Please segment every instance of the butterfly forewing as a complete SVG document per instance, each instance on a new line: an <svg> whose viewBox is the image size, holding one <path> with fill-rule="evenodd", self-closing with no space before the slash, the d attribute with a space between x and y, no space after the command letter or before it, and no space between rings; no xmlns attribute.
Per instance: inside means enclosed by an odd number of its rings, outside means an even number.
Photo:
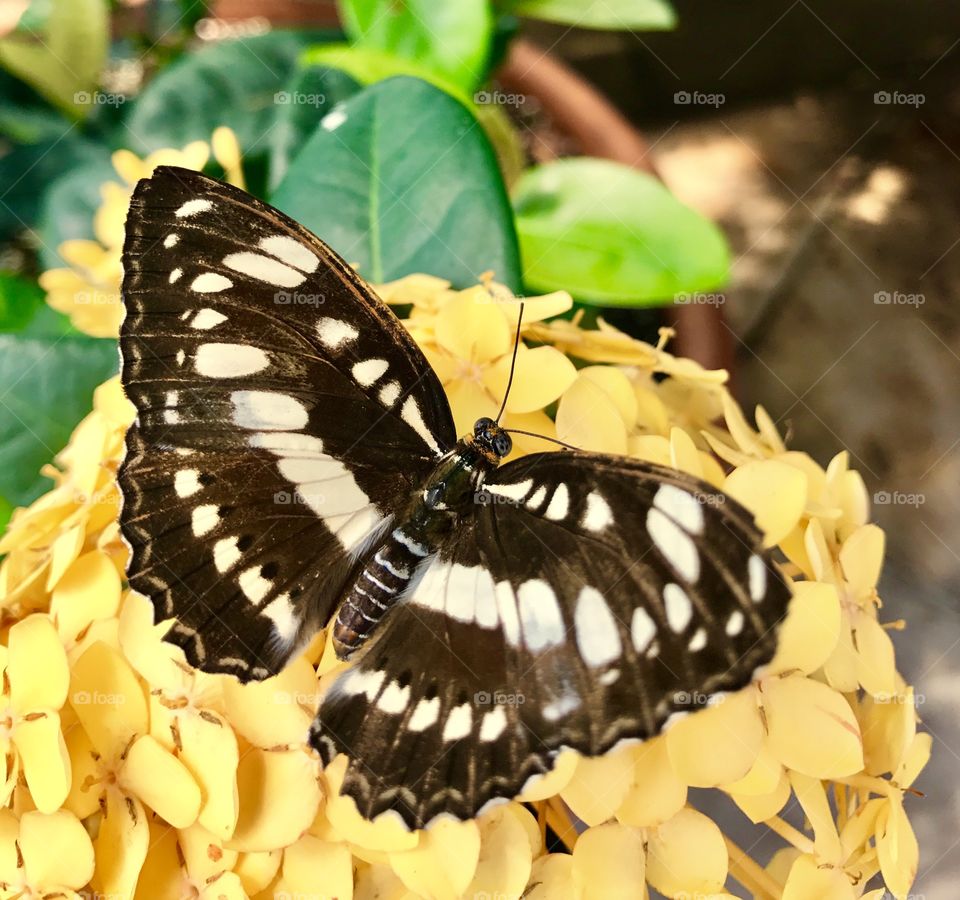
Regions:
<svg viewBox="0 0 960 900"><path fill-rule="evenodd" d="M445 813L471 817L488 801L515 795L530 777L548 770L562 746L596 756L621 740L656 735L670 714L704 705L716 693L741 687L774 650L774 627L783 615L790 592L761 546L761 536L744 508L708 485L675 471L621 458L575 453L530 455L497 471L479 495L475 513L440 552L406 602L389 615L368 654L336 684L322 705L313 733L314 743L327 760L342 751L351 758L344 786L367 816L394 809L413 826Z"/></svg>
<svg viewBox="0 0 960 900"><path fill-rule="evenodd" d="M246 679L271 675L329 617L361 546L384 526L455 438L449 407L431 368L389 309L370 292L338 256L295 222L240 190L189 170L163 167L138 185L131 202L124 253L123 384L138 412L118 479L125 498L120 525L132 548L130 583L154 601L158 619L176 618L168 638L182 645L190 662L211 671L228 671Z"/></svg>

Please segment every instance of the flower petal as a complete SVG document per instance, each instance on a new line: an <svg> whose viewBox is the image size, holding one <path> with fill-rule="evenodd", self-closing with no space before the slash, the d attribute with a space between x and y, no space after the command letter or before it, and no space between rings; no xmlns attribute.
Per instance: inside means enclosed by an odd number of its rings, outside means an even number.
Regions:
<svg viewBox="0 0 960 900"><path fill-rule="evenodd" d="M764 740L764 730L758 707L756 690L749 689L722 697L718 703L679 720L665 735L671 764L680 779L693 787L712 787L741 778L749 771L757 758ZM709 754L704 752L705 747L711 747Z"/></svg>
<svg viewBox="0 0 960 900"><path fill-rule="evenodd" d="M524 785L524 789L516 798L518 802L534 802L547 799L561 792L574 776L580 757L574 750L562 750L553 761L553 769L541 776L533 777Z"/></svg>
<svg viewBox="0 0 960 900"><path fill-rule="evenodd" d="M77 725L67 730L65 741L70 760L71 782L69 793L62 805L81 819L85 819L99 810L99 800L102 790L102 785L93 783L100 777L100 767L97 761L98 757L88 736L81 726Z"/></svg>
<svg viewBox="0 0 960 900"><path fill-rule="evenodd" d="M734 782L722 785L723 789L728 792L748 796L761 796L769 794L777 789L783 773L783 768L779 761L770 750L765 740L756 758L749 771L742 777Z"/></svg>
<svg viewBox="0 0 960 900"><path fill-rule="evenodd" d="M511 352L513 343L513 330L482 285L473 289L461 292L451 297L438 312L435 323L435 336L438 345L462 360L478 363L489 362Z"/></svg>
<svg viewBox="0 0 960 900"><path fill-rule="evenodd" d="M443 817L421 832L418 845L412 850L390 853L390 864L408 889L416 894L443 900L458 898L464 893L475 873L480 852L480 833L476 822L472 820L461 822Z"/></svg>
<svg viewBox="0 0 960 900"><path fill-rule="evenodd" d="M27 882L37 888L44 886L62 886L75 890L83 888L93 875L95 862L92 842L81 822L71 813L64 809L48 814L36 811L25 812L20 819L19 847L23 858Z"/></svg>
<svg viewBox="0 0 960 900"><path fill-rule="evenodd" d="M285 847L295 842L312 823L321 799L321 793L317 778L317 766L313 759L300 750L270 751L252 747L241 759L237 771L237 783L239 794L239 816L234 834L224 846L241 851L262 851Z"/></svg>
<svg viewBox="0 0 960 900"><path fill-rule="evenodd" d="M94 845L96 856L96 870L93 880L93 887L102 897L133 897L145 861L150 843L150 828L144 807L137 798L125 796L117 787L110 785L105 792L106 805Z"/></svg>
<svg viewBox="0 0 960 900"><path fill-rule="evenodd" d="M533 862L529 882L530 886L523 896L524 900L582 900L582 895L574 880L573 870L574 864L572 855L564 853L554 853L542 856ZM588 849L588 857L584 860L583 867L586 872L591 866Z"/></svg>
<svg viewBox="0 0 960 900"><path fill-rule="evenodd" d="M682 893L709 894L722 891L728 868L728 854L721 832L714 822L696 810L686 808L679 811L672 819L660 826L649 840L647 852L647 878L651 885L666 896L675 896Z"/></svg>
<svg viewBox="0 0 960 900"><path fill-rule="evenodd" d="M896 695L896 672L894 647L888 633L877 620L872 612L857 609L852 613L857 679L867 692L881 699L887 699Z"/></svg>
<svg viewBox="0 0 960 900"><path fill-rule="evenodd" d="M687 797L687 785L678 778L671 764L667 746L666 735L660 735L633 748L634 764L631 785L615 815L619 822L628 825L650 827L658 825L670 818L685 805Z"/></svg>
<svg viewBox="0 0 960 900"><path fill-rule="evenodd" d="M932 737L928 732L917 733L904 755L900 765L894 775L893 781L903 789L911 786L930 759L932 744Z"/></svg>
<svg viewBox="0 0 960 900"><path fill-rule="evenodd" d="M856 894L849 880L842 869L831 866L824 866L816 857L809 855L801 855L794 861L784 887L782 900L808 900L813 897L819 900L853 900Z"/></svg>
<svg viewBox="0 0 960 900"><path fill-rule="evenodd" d="M189 885L185 874L181 866L181 857L177 839L178 832L156 817L149 821L149 840L147 856L142 868L134 900L155 900L159 898L166 900L180 900L188 891L193 892L193 886Z"/></svg>
<svg viewBox="0 0 960 900"><path fill-rule="evenodd" d="M178 757L191 773L201 790L202 802L198 818L198 823L221 840L228 840L234 833L239 813L237 778L239 755L237 739L233 731L223 717L209 710L187 710L176 717L180 746Z"/></svg>
<svg viewBox="0 0 960 900"><path fill-rule="evenodd" d="M234 679L227 679L222 686L226 715L234 729L249 742L265 749L286 744L298 745L303 743L318 704L317 679L313 667L302 657L298 657L277 676L258 682L254 681L243 684Z"/></svg>
<svg viewBox="0 0 960 900"><path fill-rule="evenodd" d="M507 403L507 410L516 413L525 413L539 410L558 399L577 377L577 371L570 359L551 346L543 346L530 349L521 344L518 350L513 381ZM484 384L495 400L502 399L509 380L512 357L506 354L487 368L484 374Z"/></svg>
<svg viewBox="0 0 960 900"><path fill-rule="evenodd" d="M820 668L831 654L839 638L841 623L840 597L834 585L816 582L796 582L793 586L793 596L790 602L787 616L780 628L776 653L767 670L773 674L799 670L807 675Z"/></svg>
<svg viewBox="0 0 960 900"><path fill-rule="evenodd" d="M317 894L318 874L322 873L323 895L344 900L349 900L353 893L353 871L350 850L346 844L325 842L310 834L306 834L283 851L282 878L283 890L291 893L295 896L311 897Z"/></svg>
<svg viewBox="0 0 960 900"><path fill-rule="evenodd" d="M518 815L510 809L511 804L502 804L476 819L480 834L480 851L476 871L466 891L466 895L474 897L497 896L519 897L528 883L532 861L532 854L527 832Z"/></svg>
<svg viewBox="0 0 960 900"><path fill-rule="evenodd" d="M199 900L248 900L248 896L244 889L242 881L235 872L223 871L208 882L204 884L199 896ZM349 900L350 894L343 894L344 900Z"/></svg>
<svg viewBox="0 0 960 900"><path fill-rule="evenodd" d="M639 897L643 895L646 866L643 832L639 829L617 823L608 823L590 828L578 838L572 854L572 872L574 885L580 889L583 900L602 900L613 897Z"/></svg>
<svg viewBox="0 0 960 900"><path fill-rule="evenodd" d="M120 653L101 641L91 645L75 662L70 687L71 705L98 753L110 761L122 752L134 736L146 733L148 729L148 708L145 693L133 669Z"/></svg>
<svg viewBox="0 0 960 900"><path fill-rule="evenodd" d="M802 515L807 497L807 481L804 475L793 467L775 460L765 460L748 463L731 472L724 485L724 490L754 514L758 527L765 533L765 547L773 546L790 533Z"/></svg>
<svg viewBox="0 0 960 900"><path fill-rule="evenodd" d="M71 770L70 759L61 730L60 714L52 710L41 710L30 714L16 725L14 739L20 757L27 786L33 801L39 811L51 814L60 807L68 795L71 782Z"/></svg>
<svg viewBox="0 0 960 900"><path fill-rule="evenodd" d="M67 656L55 627L49 616L39 613L28 616L12 626L9 632L7 674L10 684L10 699L14 710L22 714L41 707L57 710L64 705L70 680Z"/></svg>
<svg viewBox="0 0 960 900"><path fill-rule="evenodd" d="M738 806L753 823L757 824L774 816L780 812L790 798L791 793L789 781L781 766L778 781L773 789L766 793L744 792L743 793L730 791L730 796Z"/></svg>
<svg viewBox="0 0 960 900"><path fill-rule="evenodd" d="M347 764L347 757L340 755L324 769L327 800L325 810L326 816L330 823L345 840L368 849L390 852L409 850L417 846L420 832L412 832L395 816L383 815L371 822L360 815L353 799L340 793Z"/></svg>
<svg viewBox="0 0 960 900"><path fill-rule="evenodd" d="M283 858L283 850L277 850L266 852L255 852L241 853L233 870L240 878L244 889L248 896L253 896L266 889L274 879L279 871Z"/></svg>
<svg viewBox="0 0 960 900"><path fill-rule="evenodd" d="M571 780L561 792L561 796L576 816L588 825L597 825L612 818L622 803L633 782L634 766L633 747L626 746L612 751L601 757L581 757Z"/></svg>
<svg viewBox="0 0 960 900"><path fill-rule="evenodd" d="M842 859L840 840L837 828L823 784L820 780L797 772L789 772L788 776L794 793L798 800L814 833L815 839L815 852L819 863L839 866Z"/></svg>
<svg viewBox="0 0 960 900"><path fill-rule="evenodd" d="M602 452L624 454L627 448L627 432L617 405L588 378L578 376L561 398L557 409L556 422L557 438L581 449Z"/></svg>
<svg viewBox="0 0 960 900"><path fill-rule="evenodd" d="M859 726L847 701L828 686L801 676L766 679L763 683L763 702L768 729L770 749L785 766L816 778L830 778L846 776L860 771L863 766L863 754Z"/></svg>
<svg viewBox="0 0 960 900"><path fill-rule="evenodd" d="M70 642L76 641L80 633L94 621L115 616L120 608L121 579L110 557L102 550L95 550L76 559L58 583L52 594L50 606L50 613L63 640Z"/></svg>
<svg viewBox="0 0 960 900"><path fill-rule="evenodd" d="M840 549L839 558L844 575L855 597L860 598L868 596L875 590L882 566L885 548L885 537L883 531L875 525L863 525L848 536Z"/></svg>
<svg viewBox="0 0 960 900"><path fill-rule="evenodd" d="M185 829L196 821L201 802L200 789L187 767L150 735L142 735L134 741L127 752L119 773L119 783L128 792L138 797L159 815L176 828Z"/></svg>
<svg viewBox="0 0 960 900"><path fill-rule="evenodd" d="M901 692L876 698L866 697L862 703L859 715L864 744L865 770L868 774L877 775L896 772L916 736L916 713L913 688L908 686Z"/></svg>

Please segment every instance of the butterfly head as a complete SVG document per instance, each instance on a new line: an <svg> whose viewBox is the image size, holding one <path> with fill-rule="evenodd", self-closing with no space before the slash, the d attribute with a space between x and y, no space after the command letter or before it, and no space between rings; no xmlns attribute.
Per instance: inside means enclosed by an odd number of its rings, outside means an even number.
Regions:
<svg viewBox="0 0 960 900"><path fill-rule="evenodd" d="M498 462L510 454L512 450L512 440L507 432L492 419L484 417L477 420L474 426L473 441L491 461Z"/></svg>

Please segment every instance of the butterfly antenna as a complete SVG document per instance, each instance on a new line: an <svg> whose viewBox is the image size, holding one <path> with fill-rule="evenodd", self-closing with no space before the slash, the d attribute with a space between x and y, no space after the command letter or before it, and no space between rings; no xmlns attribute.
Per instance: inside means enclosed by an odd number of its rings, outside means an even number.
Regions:
<svg viewBox="0 0 960 900"><path fill-rule="evenodd" d="M517 325L512 359L508 381L502 404L495 420L498 424L504 412L512 384L518 352L520 340L520 335L525 302L521 301L520 306Z"/></svg>
<svg viewBox="0 0 960 900"><path fill-rule="evenodd" d="M582 449L575 446L555 438L550 437L532 432L516 429L503 429L509 434L519 434L528 436L554 443L571 450L578 451Z"/></svg>

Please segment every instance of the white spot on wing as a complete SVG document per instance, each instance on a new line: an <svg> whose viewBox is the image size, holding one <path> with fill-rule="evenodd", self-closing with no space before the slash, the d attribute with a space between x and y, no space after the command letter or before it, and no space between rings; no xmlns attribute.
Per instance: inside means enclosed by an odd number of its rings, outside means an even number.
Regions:
<svg viewBox="0 0 960 900"><path fill-rule="evenodd" d="M308 273L314 272L319 267L319 258L311 250L298 240L285 235L277 235L262 238L259 243L259 247L289 265Z"/></svg>
<svg viewBox="0 0 960 900"><path fill-rule="evenodd" d="M472 725L472 712L469 704L465 703L453 708L450 712L445 723L442 736L444 742L460 739L469 735Z"/></svg>
<svg viewBox="0 0 960 900"><path fill-rule="evenodd" d="M692 604L686 593L678 584L668 583L663 590L663 596L668 624L674 632L679 633L685 629L691 620L693 612Z"/></svg>
<svg viewBox="0 0 960 900"><path fill-rule="evenodd" d="M548 721L553 722L557 721L567 714L573 711L579 707L581 702L580 698L575 692L568 692L563 694L543 707L542 712L543 717Z"/></svg>
<svg viewBox="0 0 960 900"><path fill-rule="evenodd" d="M670 484L662 484L654 497L654 505L683 527L686 531L699 535L704 529L704 518L702 506L692 494L680 488Z"/></svg>
<svg viewBox="0 0 960 900"><path fill-rule="evenodd" d="M220 519L218 506L213 504L205 504L196 507L192 512L191 517L192 528L194 536L199 537L205 535L216 527Z"/></svg>
<svg viewBox="0 0 960 900"><path fill-rule="evenodd" d="M546 495L546 486L540 486L529 498L526 502L526 507L531 510L536 510L543 502Z"/></svg>
<svg viewBox="0 0 960 900"><path fill-rule="evenodd" d="M613 522L613 513L606 501L598 492L592 491L587 495L586 508L581 523L582 527L589 531L598 532L610 526Z"/></svg>
<svg viewBox="0 0 960 900"><path fill-rule="evenodd" d="M588 666L597 667L607 664L618 658L621 652L621 642L616 622L602 594L595 588L586 585L581 591L578 597L574 616L578 649Z"/></svg>
<svg viewBox="0 0 960 900"><path fill-rule="evenodd" d="M306 279L306 275L298 270L264 254L244 251L227 255L223 260L224 265L237 272L251 277L277 287L297 287Z"/></svg>
<svg viewBox="0 0 960 900"><path fill-rule="evenodd" d="M695 632L688 645L688 649L691 651L698 651L704 648L707 642L707 637L706 630L701 627Z"/></svg>
<svg viewBox="0 0 960 900"><path fill-rule="evenodd" d="M748 565L749 593L752 600L756 603L763 599L767 585L767 573L765 564L763 560L760 556L754 554L749 558Z"/></svg>
<svg viewBox="0 0 960 900"><path fill-rule="evenodd" d="M490 742L496 740L503 732L507 725L507 718L504 710L502 706L498 706L491 710L485 713L480 727L479 738L480 742Z"/></svg>
<svg viewBox="0 0 960 900"><path fill-rule="evenodd" d="M262 609L262 614L272 619L277 635L286 643L290 642L296 635L299 625L297 614L288 594L284 593L279 595Z"/></svg>
<svg viewBox="0 0 960 900"><path fill-rule="evenodd" d="M268 367L270 362L266 352L255 346L231 343L205 343L198 347L195 359L195 369L199 374L207 377L220 378L240 377L262 371Z"/></svg>
<svg viewBox="0 0 960 900"><path fill-rule="evenodd" d="M646 525L653 542L669 564L688 582L693 583L697 581L700 571L700 561L695 543L685 531L657 507L651 507L647 514Z"/></svg>
<svg viewBox="0 0 960 900"><path fill-rule="evenodd" d="M211 308L203 308L197 312L190 324L192 328L200 330L208 330L227 320L227 316Z"/></svg>
<svg viewBox="0 0 960 900"><path fill-rule="evenodd" d="M168 283L173 284L177 282L181 278L183 274L182 268L178 267L172 270L168 278Z"/></svg>
<svg viewBox="0 0 960 900"><path fill-rule="evenodd" d="M387 686L379 698L377 705L380 710L390 714L400 714L405 710L409 702L410 696L410 689L409 685L403 687L396 681L392 681Z"/></svg>
<svg viewBox="0 0 960 900"><path fill-rule="evenodd" d="M247 441L250 446L268 450L278 455L296 457L308 457L323 455L323 443L319 438L297 432L264 432L252 434Z"/></svg>
<svg viewBox="0 0 960 900"><path fill-rule="evenodd" d="M209 199L201 198L195 198L184 203L180 208L176 210L175 215L178 218L186 218L211 209L213 205Z"/></svg>
<svg viewBox="0 0 960 900"><path fill-rule="evenodd" d="M309 419L308 410L299 400L282 393L260 391L235 391L230 395L233 406L233 421L237 426L254 430L293 430L305 427Z"/></svg>
<svg viewBox="0 0 960 900"><path fill-rule="evenodd" d="M656 624L646 609L642 607L635 607L631 622L631 637L633 645L636 651L641 654L646 651L657 632Z"/></svg>
<svg viewBox="0 0 960 900"><path fill-rule="evenodd" d="M392 407L401 394L401 387L399 383L395 381L391 381L382 388L379 393L379 399L382 404L387 407Z"/></svg>
<svg viewBox="0 0 960 900"><path fill-rule="evenodd" d="M402 418L424 441L434 452L439 454L440 450L439 446L431 433L427 427L418 404L412 397L408 397L404 402L401 413Z"/></svg>
<svg viewBox="0 0 960 900"><path fill-rule="evenodd" d="M565 632L562 617L555 593L548 583L540 579L531 579L521 585L517 593L520 620L522 624L524 642L530 651L536 652L552 645L563 644Z"/></svg>
<svg viewBox="0 0 960 900"><path fill-rule="evenodd" d="M168 249L171 248L177 244L179 240L179 235L175 233L169 233L165 238L163 242L163 246Z"/></svg>
<svg viewBox="0 0 960 900"><path fill-rule="evenodd" d="M565 484L561 482L556 487L544 515L547 519L554 520L561 520L566 517L569 509L569 492Z"/></svg>
<svg viewBox="0 0 960 900"><path fill-rule="evenodd" d="M363 387L368 387L376 382L388 370L388 364L386 360L374 358L362 361L355 364L352 368L351 372L355 380Z"/></svg>
<svg viewBox="0 0 960 900"><path fill-rule="evenodd" d="M474 605L478 574L480 570L476 567L469 567L456 563L451 566L448 578L448 586L446 592L446 614L455 620L465 623L473 622L475 611Z"/></svg>
<svg viewBox="0 0 960 900"><path fill-rule="evenodd" d="M237 545L238 540L235 536L218 540L214 545L213 550L214 563L219 573L223 573L232 568L241 558L242 554Z"/></svg>
<svg viewBox="0 0 960 900"><path fill-rule="evenodd" d="M741 611L735 610L730 616L726 624L725 631L728 636L734 637L741 633L744 623L744 616Z"/></svg>
<svg viewBox="0 0 960 900"><path fill-rule="evenodd" d="M241 572L238 578L238 582L243 592L253 604L258 604L270 591L272 583L261 575L261 565L256 565Z"/></svg>
<svg viewBox="0 0 960 900"><path fill-rule="evenodd" d="M214 293L222 291L232 287L233 282L221 274L212 272L205 272L195 277L190 286L193 291L200 293Z"/></svg>
<svg viewBox="0 0 960 900"><path fill-rule="evenodd" d="M498 616L502 623L504 636L508 644L515 647L519 645L520 639L520 626L515 595L511 584L507 580L496 583L495 594Z"/></svg>
<svg viewBox="0 0 960 900"><path fill-rule="evenodd" d="M514 484L491 484L485 486L485 491L520 503L529 491L533 484L533 478Z"/></svg>
<svg viewBox="0 0 960 900"><path fill-rule="evenodd" d="M359 335L358 330L346 322L330 317L323 317L317 322L316 329L320 340L328 349L337 349L343 344L355 340Z"/></svg>
<svg viewBox="0 0 960 900"><path fill-rule="evenodd" d="M437 722L439 716L440 704L440 698L436 696L431 699L422 698L418 703L413 712L407 724L407 729L416 732L420 732L431 726Z"/></svg>
<svg viewBox="0 0 960 900"><path fill-rule="evenodd" d="M174 486L177 496L183 498L189 497L198 492L201 488L198 471L190 469L176 471L174 482Z"/></svg>

